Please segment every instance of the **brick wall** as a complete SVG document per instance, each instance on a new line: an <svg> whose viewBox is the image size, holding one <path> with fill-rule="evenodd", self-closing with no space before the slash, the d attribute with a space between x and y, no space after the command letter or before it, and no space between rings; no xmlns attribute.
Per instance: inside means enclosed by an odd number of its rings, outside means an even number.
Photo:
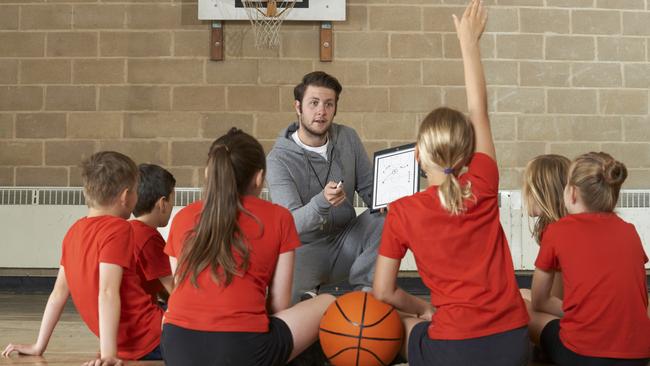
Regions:
<svg viewBox="0 0 650 366"><path fill-rule="evenodd" d="M78 162L96 150L115 149L131 155L137 162L154 162L171 168L181 186L198 186L209 141L234 124L252 133L269 149L278 131L292 119L292 86L307 72L318 68L333 73L345 84L337 120L357 129L369 152L414 140L418 122L430 109L443 104L464 109L463 78L459 50L450 15L461 10L463 0L348 0L348 21L335 24L334 63L319 63L317 23L285 24L280 50L254 50L252 34L246 23L226 22L226 62L208 61L209 25L198 21L195 1L0 0L0 185L80 185ZM490 7L488 30L482 40L494 132L502 174L502 188L518 188L524 163L537 154L553 152L571 156L590 150L607 150L626 163L631 172L626 188L650 188L650 119L649 115L650 57L650 0L485 0Z"/></svg>

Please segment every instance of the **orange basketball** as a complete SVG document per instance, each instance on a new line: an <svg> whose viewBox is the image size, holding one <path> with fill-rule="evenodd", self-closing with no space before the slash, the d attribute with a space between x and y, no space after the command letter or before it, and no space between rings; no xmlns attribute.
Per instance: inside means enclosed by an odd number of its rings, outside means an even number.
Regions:
<svg viewBox="0 0 650 366"><path fill-rule="evenodd" d="M352 292L339 297L326 311L321 321L319 333L320 342L325 355L334 366L381 366L390 364L401 348L403 337L403 326L399 315L393 307L376 299L370 294L366 292Z"/></svg>

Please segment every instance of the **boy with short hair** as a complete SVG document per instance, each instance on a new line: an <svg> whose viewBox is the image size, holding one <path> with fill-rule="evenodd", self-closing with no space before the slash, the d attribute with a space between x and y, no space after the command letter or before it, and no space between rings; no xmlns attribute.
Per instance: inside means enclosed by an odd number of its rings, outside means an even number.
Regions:
<svg viewBox="0 0 650 366"><path fill-rule="evenodd" d="M151 303L149 295L143 290L136 272L133 251L133 230L127 221L137 201L138 170L136 164L128 157L117 152L105 151L94 154L82 163L82 174L84 185L84 193L89 210L87 216L80 219L71 226L63 240L60 268L54 287L45 309L37 341L34 345L8 345L2 355L7 356L15 350L20 354L41 355L45 350L70 294L81 317L88 327L100 340L100 360L93 360L88 364L117 365L122 364L121 359L145 359L159 351L163 310Z"/></svg>
<svg viewBox="0 0 650 366"><path fill-rule="evenodd" d="M140 277L143 288L152 298L152 302L156 305L159 294L165 300L171 292L173 284L172 273L168 256L164 253L165 241L156 228L167 226L174 206L174 189L176 181L172 174L158 165L150 164L140 164L138 167L140 175L138 187L138 200L132 213L136 219L130 221L134 234L134 255L136 263L136 271Z"/></svg>

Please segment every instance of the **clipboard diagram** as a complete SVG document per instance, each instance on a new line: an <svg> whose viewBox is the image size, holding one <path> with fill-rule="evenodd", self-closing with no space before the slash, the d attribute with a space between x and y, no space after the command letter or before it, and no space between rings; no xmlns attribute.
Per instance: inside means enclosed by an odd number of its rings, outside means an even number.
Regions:
<svg viewBox="0 0 650 366"><path fill-rule="evenodd" d="M379 151L374 153L373 197L371 210L376 211L387 206L396 199L416 193L419 189L419 166L415 158L415 144L410 144Z"/></svg>

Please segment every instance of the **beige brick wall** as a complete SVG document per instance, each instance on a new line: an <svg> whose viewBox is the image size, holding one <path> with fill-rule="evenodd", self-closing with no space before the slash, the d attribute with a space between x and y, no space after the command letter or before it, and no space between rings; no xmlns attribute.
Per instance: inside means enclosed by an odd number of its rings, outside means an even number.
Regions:
<svg viewBox="0 0 650 366"><path fill-rule="evenodd" d="M78 162L99 149L115 149L131 155L137 162L154 162L170 168L182 186L198 186L209 141L235 125L257 136L268 150L279 130L292 120L292 87L306 71L322 69L340 78L344 88L337 120L356 128L369 152L414 140L419 122L428 111L442 104L465 109L461 58L450 14L459 13L465 0L348 0L348 21L334 24L334 63L321 63L318 59L318 25L314 23L288 23L283 27L281 47L276 50L255 50L253 36L246 22L229 22L225 24L226 61L208 61L209 24L197 20L197 2L180 0L0 0L0 185L80 185ZM502 174L502 188L519 188L523 166L534 155L554 152L572 156L590 150L607 150L626 163L631 172L626 188L650 188L650 0L486 0L492 14L481 45L486 68L493 128Z"/></svg>

